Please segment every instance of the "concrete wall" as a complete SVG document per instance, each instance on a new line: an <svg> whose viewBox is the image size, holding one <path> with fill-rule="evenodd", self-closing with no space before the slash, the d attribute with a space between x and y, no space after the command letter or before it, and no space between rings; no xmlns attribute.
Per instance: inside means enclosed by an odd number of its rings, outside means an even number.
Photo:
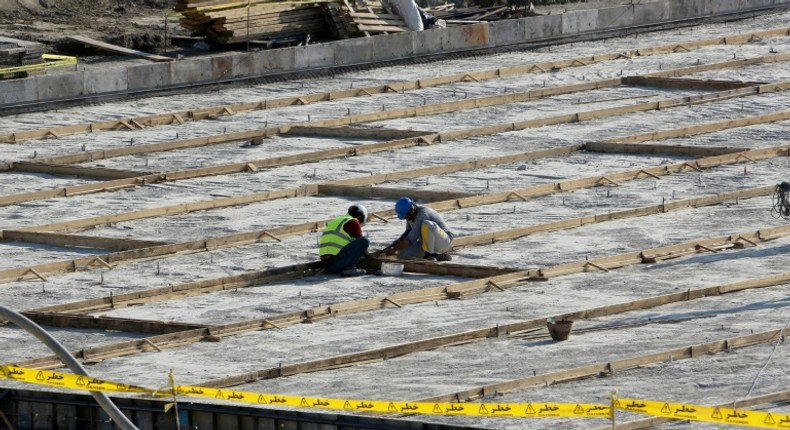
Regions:
<svg viewBox="0 0 790 430"><path fill-rule="evenodd" d="M637 3L597 9L570 11L560 14L413 32L343 40L322 44L245 53L221 54L209 57L192 58L166 63L137 64L132 66L101 69L80 67L76 70L66 68L23 79L0 81L0 108L8 108L18 104L40 101L51 101L84 96L113 94L146 89L164 89L185 84L211 83L229 79L248 78L336 66L343 66L491 47L502 47L529 42L545 41L550 38L624 26L653 24L689 17L702 17L774 5L790 5L790 0L643 0Z"/></svg>

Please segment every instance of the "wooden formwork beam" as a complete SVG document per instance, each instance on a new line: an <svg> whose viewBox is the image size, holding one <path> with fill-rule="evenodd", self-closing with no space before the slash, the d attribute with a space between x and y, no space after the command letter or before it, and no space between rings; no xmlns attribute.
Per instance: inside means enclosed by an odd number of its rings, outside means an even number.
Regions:
<svg viewBox="0 0 790 430"><path fill-rule="evenodd" d="M641 154L661 154L677 156L687 156L704 157L741 152L745 150L744 148L725 147L714 147L692 146L644 144L616 143L605 142L589 142L584 145L584 149L589 152L612 153Z"/></svg>
<svg viewBox="0 0 790 430"><path fill-rule="evenodd" d="M139 128L176 123L184 125L185 119L195 121L243 111L268 109L291 106L298 103L305 104L380 93L405 91L456 83L471 79L478 81L529 73L542 73L568 67L586 66L595 63L633 57L677 52L677 43L648 48L549 62L508 67L429 78L411 82L397 83L353 89L332 91L277 99L233 104L185 111L135 117L123 121L135 123ZM50 135L59 136L71 134L88 133L116 129L119 123L118 119L98 122L0 134L0 142L15 143L30 139L43 138ZM718 44L742 44L767 38L785 36L790 32L790 28L784 27L757 32L685 42L682 49L689 50ZM129 124L128 129L134 128Z"/></svg>
<svg viewBox="0 0 790 430"><path fill-rule="evenodd" d="M288 128L286 135L291 136L309 136L322 137L345 138L368 139L390 140L414 138L437 133L433 131L404 130L390 129L382 129L343 127L323 127L301 126L293 126Z"/></svg>
<svg viewBox="0 0 790 430"><path fill-rule="evenodd" d="M697 73L714 70L719 70L723 68L735 68L764 63L781 62L790 60L790 53L785 53L768 56L743 59L717 63L706 64L660 71L643 74L639 76L650 78L658 78L662 77L666 78L682 76Z"/></svg>
<svg viewBox="0 0 790 430"><path fill-rule="evenodd" d="M766 82L753 82L731 81L711 80L689 79L670 78L658 77L648 77L637 76L633 77L624 77L622 80L623 85L634 86L644 86L664 88L701 89L719 91L724 90L741 88L763 84Z"/></svg>
<svg viewBox="0 0 790 430"><path fill-rule="evenodd" d="M8 241L33 243L67 247L94 248L99 249L126 250L168 245L168 242L148 241L120 238L106 238L100 237L47 232L4 230L2 233L2 241Z"/></svg>
<svg viewBox="0 0 790 430"><path fill-rule="evenodd" d="M612 372L629 370L657 363L669 363L674 361L694 358L771 342L790 334L790 328L765 331L748 335L721 339L709 342L624 358L604 363L599 362L577 367L529 377L500 382L457 392L415 400L415 402L457 402L471 401L484 397L486 393L505 393L560 382L572 381L588 377L596 377L602 374L611 374Z"/></svg>
<svg viewBox="0 0 790 430"><path fill-rule="evenodd" d="M95 167L75 166L71 166L47 163L19 162L11 162L8 170L21 172L38 173L65 176L72 176L105 179L133 178L143 176L147 174L146 172L130 171Z"/></svg>
<svg viewBox="0 0 790 430"><path fill-rule="evenodd" d="M305 373L332 369L336 367L367 363L373 360L383 360L394 357L475 341L481 341L492 338L516 334L545 327L547 318L566 319L577 321L603 317L638 310L649 309L666 305L751 289L768 287L790 283L790 272L784 273L728 284L648 297L641 299L575 311L569 314L545 316L532 319L477 329L380 348L294 364L288 364L201 382L194 385L219 388L230 387L266 379L271 379Z"/></svg>
<svg viewBox="0 0 790 430"><path fill-rule="evenodd" d="M597 144L626 143L634 143L672 138L677 137L695 135L715 132L730 129L788 120L790 119L790 110L783 111L760 115L696 125L652 132L644 133L609 139L597 143ZM733 152L742 149L732 148ZM667 146L659 146L663 149Z"/></svg>
<svg viewBox="0 0 790 430"><path fill-rule="evenodd" d="M110 330L126 332L149 333L162 334L202 328L206 328L209 326L175 322L168 322L122 318L111 317L52 313L46 312L27 311L22 314L39 324L55 327L100 330Z"/></svg>
<svg viewBox="0 0 790 430"><path fill-rule="evenodd" d="M395 200L402 196L407 195L418 201L427 202L467 197L475 195L474 193L447 191L436 191L380 187L352 186L326 184L318 184L318 195L325 196L344 196L371 199L376 198L383 198Z"/></svg>

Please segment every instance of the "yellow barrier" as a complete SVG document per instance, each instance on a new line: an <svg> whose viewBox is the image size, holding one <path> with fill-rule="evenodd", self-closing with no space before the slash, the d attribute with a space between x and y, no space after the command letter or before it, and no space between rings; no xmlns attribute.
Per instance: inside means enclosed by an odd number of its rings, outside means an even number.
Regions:
<svg viewBox="0 0 790 430"><path fill-rule="evenodd" d="M620 398L615 401L615 408L660 417L708 422L726 425L734 425L775 429L790 429L790 415L772 413L759 411L735 409L658 401Z"/></svg>
<svg viewBox="0 0 790 430"><path fill-rule="evenodd" d="M42 58L45 62L43 63L19 66L0 69L0 75L45 69L47 68L60 66L77 64L77 58L75 57L50 54L43 54Z"/></svg>
<svg viewBox="0 0 790 430"><path fill-rule="evenodd" d="M71 389L148 394L155 396L183 395L254 404L340 410L350 412L376 412L385 413L478 416L520 418L597 418L612 419L612 408L608 405L577 403L536 402L524 403L451 403L340 399L272 394L193 386L177 385L158 390L66 373L9 366L0 366L0 378ZM758 411L626 398L614 398L613 403L615 409L673 419L701 421L725 425L742 426L776 429L790 429L790 415Z"/></svg>

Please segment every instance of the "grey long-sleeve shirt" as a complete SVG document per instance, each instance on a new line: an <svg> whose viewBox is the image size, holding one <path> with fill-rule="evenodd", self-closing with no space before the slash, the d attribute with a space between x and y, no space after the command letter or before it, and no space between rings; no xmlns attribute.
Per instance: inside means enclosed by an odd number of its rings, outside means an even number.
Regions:
<svg viewBox="0 0 790 430"><path fill-rule="evenodd" d="M409 241L410 245L421 242L421 231L420 227L424 221L433 221L443 230L444 230L451 239L455 237L454 236L439 213L432 209L424 206L417 205L416 215L413 221L407 221L407 226L405 231L401 236L401 238L406 237Z"/></svg>

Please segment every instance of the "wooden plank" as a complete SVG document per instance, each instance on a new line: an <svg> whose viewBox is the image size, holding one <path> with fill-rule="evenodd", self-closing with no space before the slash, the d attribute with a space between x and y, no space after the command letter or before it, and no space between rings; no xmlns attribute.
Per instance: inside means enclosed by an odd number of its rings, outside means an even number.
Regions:
<svg viewBox="0 0 790 430"><path fill-rule="evenodd" d="M105 179L132 178L142 176L147 174L147 172L129 171L97 167L77 166L66 166L58 164L43 163L23 162L16 161L11 163L10 170L22 172L39 173L54 175L83 177Z"/></svg>
<svg viewBox="0 0 790 430"><path fill-rule="evenodd" d="M151 54L118 46L95 40L87 37L70 35L66 37L70 40L104 50L125 55L137 57L157 62L165 62L174 61L174 58L173 58Z"/></svg>
<svg viewBox="0 0 790 430"><path fill-rule="evenodd" d="M154 241L148 241L120 238L110 238L94 237L70 234L62 234L46 232L4 230L2 236L2 241L10 241L43 244L66 247L95 248L100 249L123 250L145 248L164 245L168 242Z"/></svg>
<svg viewBox="0 0 790 430"><path fill-rule="evenodd" d="M584 149L591 152L610 153L645 154L663 154L677 156L688 156L703 157L740 152L744 151L744 148L724 147L713 147L670 145L635 144L625 143L596 142L589 142L584 145Z"/></svg>
<svg viewBox="0 0 790 430"><path fill-rule="evenodd" d="M623 77L623 84L633 86L645 86L663 88L699 89L714 90L718 91L722 90L742 88L761 84L757 82L725 81L717 80L684 79L657 77L648 77L636 76L634 77Z"/></svg>
<svg viewBox="0 0 790 430"><path fill-rule="evenodd" d="M381 139L393 140L424 136L437 133L433 131L405 130L370 128L340 127L335 127L291 126L284 135L299 136L332 137L337 138Z"/></svg>
<svg viewBox="0 0 790 430"><path fill-rule="evenodd" d="M171 333L208 327L209 326L174 322L167 322L135 319L101 316L79 315L37 312L33 311L26 311L21 313L39 324L55 327L97 330L110 330L126 332L151 333Z"/></svg>
<svg viewBox="0 0 790 430"><path fill-rule="evenodd" d="M463 192L436 191L394 188L378 187L367 187L324 184L318 184L318 194L326 196L343 196L376 199L397 199L404 195L408 195L412 198L418 201L427 202L468 197L476 194Z"/></svg>

